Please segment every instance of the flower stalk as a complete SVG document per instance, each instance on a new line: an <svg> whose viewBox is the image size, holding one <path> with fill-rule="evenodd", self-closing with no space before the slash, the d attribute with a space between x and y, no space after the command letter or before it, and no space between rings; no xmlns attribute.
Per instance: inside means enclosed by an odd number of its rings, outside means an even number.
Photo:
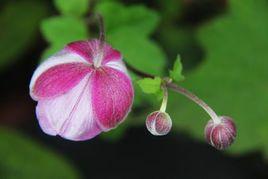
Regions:
<svg viewBox="0 0 268 179"><path fill-rule="evenodd" d="M165 112L166 110L168 99L168 90L166 86L167 85L162 85L163 94L163 98L162 103L160 109L161 112Z"/></svg>
<svg viewBox="0 0 268 179"><path fill-rule="evenodd" d="M184 88L180 86L173 83L166 83L167 87L168 87L174 91L179 93L185 96L196 103L197 104L205 110L209 115L212 119L215 124L217 124L221 123L221 121L220 119L213 109L202 100L196 96L196 95Z"/></svg>
<svg viewBox="0 0 268 179"><path fill-rule="evenodd" d="M100 14L97 13L96 15L98 23L99 29L99 41L100 41L99 45L98 49L99 47L99 52L101 52L96 55L95 63L95 67L97 67L97 68L101 66L102 61L104 57L103 56L104 54L103 49L105 41L105 34L103 18Z"/></svg>
<svg viewBox="0 0 268 179"><path fill-rule="evenodd" d="M162 110L166 109L166 104L165 100L167 100L167 97L165 97L165 92L167 96L167 88L169 88L176 92L181 94L185 96L189 99L193 101L205 110L212 119L215 124L217 124L221 123L221 120L216 113L211 107L198 97L194 94L186 89L178 85L167 79L164 79L164 84L162 87L164 92L164 96L163 101L161 107ZM154 78L154 76L150 74L143 72L135 68L126 62L125 63L128 69L137 75L141 77ZM164 85L164 89L163 87Z"/></svg>

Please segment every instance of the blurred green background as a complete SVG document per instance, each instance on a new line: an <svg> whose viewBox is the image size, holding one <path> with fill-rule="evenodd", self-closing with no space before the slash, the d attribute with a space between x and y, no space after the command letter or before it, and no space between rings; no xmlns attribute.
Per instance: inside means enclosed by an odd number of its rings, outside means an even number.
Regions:
<svg viewBox="0 0 268 179"><path fill-rule="evenodd" d="M0 5L0 77L1 81L0 122L0 178L159 178L212 178L214 174L223 178L268 178L267 158L268 154L268 121L267 117L268 97L268 0L154 0L56 0L52 1L40 0L1 0ZM28 95L28 85L33 71L41 61L59 50L68 42L98 37L98 29L96 21L90 15L99 12L104 18L107 41L122 52L125 60L134 67L157 76L166 76L177 55L180 54L184 68L183 72L186 79L180 84L192 91L209 104L218 114L232 116L238 126L238 135L234 144L224 153L216 151L206 144L203 139L204 126L209 118L201 108L184 97L170 91L167 111L173 120L173 128L171 134L160 139L147 135L144 123L147 114L159 108L160 102L155 96L142 93L136 82L139 78L131 73L135 86L135 100L133 109L127 120L116 129L83 143L66 141L57 137L46 136L39 127L35 115L35 104ZM203 168L207 165L215 168L222 165L222 170L216 169L210 172ZM163 172L158 172L156 162L166 162L161 168ZM149 155L152 150L156 152L154 157ZM202 156L210 158L206 161ZM148 169L156 172L148 173ZM143 165L147 170L140 169Z"/></svg>

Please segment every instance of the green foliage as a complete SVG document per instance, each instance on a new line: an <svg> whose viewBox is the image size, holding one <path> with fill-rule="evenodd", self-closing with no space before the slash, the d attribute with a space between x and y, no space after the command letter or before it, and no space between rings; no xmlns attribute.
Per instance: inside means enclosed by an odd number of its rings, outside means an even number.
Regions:
<svg viewBox="0 0 268 179"><path fill-rule="evenodd" d="M75 40L82 40L86 38L87 36L87 28L85 23L80 19L74 17L58 16L59 17L54 17L47 19L42 22L41 29L43 34L47 41L51 43L59 44L60 43L64 44Z"/></svg>
<svg viewBox="0 0 268 179"><path fill-rule="evenodd" d="M89 0L54 0L54 3L57 8L62 14L70 16L80 16L84 15L87 11L89 7Z"/></svg>
<svg viewBox="0 0 268 179"><path fill-rule="evenodd" d="M103 16L107 33L110 33L117 30L118 29L127 27L127 28L131 29L137 33L141 36L147 36L151 34L155 29L157 26L159 22L159 15L154 11L147 8L142 5L125 6L119 3L113 2L107 2L105 3L100 3L96 8L96 12L98 12Z"/></svg>
<svg viewBox="0 0 268 179"><path fill-rule="evenodd" d="M107 38L110 43L116 48L120 50L123 54L125 59L128 63L141 70L145 70L150 73L157 75L161 75L163 73L163 69L165 65L165 56L163 52L159 46L153 41L149 39L149 35L155 30L159 21L159 17L157 13L141 5L129 6L123 6L122 4L114 2L106 2L104 3L100 3L96 8L96 12L100 13L104 18L106 29Z"/></svg>
<svg viewBox="0 0 268 179"><path fill-rule="evenodd" d="M68 43L74 41L87 39L89 37L88 32L88 28L85 20L83 16L88 11L89 7L89 0L67 0L69 1L61 0L54 0L55 5L61 13L61 15L49 18L44 20L41 24L41 31L46 40L50 43L49 47L43 52L41 59L45 59L61 49Z"/></svg>
<svg viewBox="0 0 268 179"><path fill-rule="evenodd" d="M107 36L108 39L113 46L118 49L123 53L124 58L128 63L134 67L152 74L157 75L162 75L164 70L165 64L165 57L164 53L157 44L153 41L145 38L141 38L137 32L137 31L133 30L129 28L125 29L121 28L123 29L119 29L115 32L114 32Z"/></svg>
<svg viewBox="0 0 268 179"><path fill-rule="evenodd" d="M44 20L41 25L41 29L42 33L48 42L50 42L51 46L47 49L43 55L43 59L55 52L61 49L68 43L74 41L87 39L88 35L87 27L85 23L82 19L76 17L66 16L59 16L50 18Z"/></svg>
<svg viewBox="0 0 268 179"><path fill-rule="evenodd" d="M181 63L181 60L180 55L178 55L176 60L173 66L173 69L169 71L169 76L173 81L178 82L184 80L184 76L182 75L182 71L183 67Z"/></svg>
<svg viewBox="0 0 268 179"><path fill-rule="evenodd" d="M41 60L45 60L46 59L60 50L64 47L64 45L60 43L54 43L56 44L52 44L47 48L43 51L41 58Z"/></svg>
<svg viewBox="0 0 268 179"><path fill-rule="evenodd" d="M230 9L227 14L209 23L201 29L198 35L201 42L207 52L205 62L191 74L186 78L189 79L182 84L188 88L195 92L210 105L221 115L229 115L233 117L238 127L238 136L236 141L230 151L239 152L243 152L258 148L264 148L267 155L268 153L268 132L267 108L268 96L267 94L268 84L267 80L268 72L267 68L268 64L268 53L267 49L268 45L268 3L264 0L257 1L251 0L247 0L242 3L235 0L230 1ZM208 117L204 112L189 101L172 94L170 98L170 102L169 106L176 106L178 107L169 109L175 125L188 129L197 136L203 138L203 128Z"/></svg>
<svg viewBox="0 0 268 179"><path fill-rule="evenodd" d="M62 178L71 179L80 178L74 168L70 165L58 154L56 154L50 151L43 146L35 143L35 142L26 138L28 137L2 128L0 130L0 159L0 178L5 178L12 179L19 178L23 179L40 178Z"/></svg>
<svg viewBox="0 0 268 179"><path fill-rule="evenodd" d="M183 11L183 1L181 0L169 0L165 1L161 0L156 0L158 4L158 8L160 9L160 13L161 13L163 20L164 18L163 23L169 23L171 21L175 21L176 19L180 19L177 17L181 16L181 15Z"/></svg>
<svg viewBox="0 0 268 179"><path fill-rule="evenodd" d="M199 63L201 58L203 54L203 51L201 46L196 36L196 32L193 28L181 26L177 26L172 23L168 24L162 24L158 30L157 36L156 37L163 47L171 63L176 58L178 53L180 54L183 64L185 72L186 71L187 71L192 68L193 68Z"/></svg>
<svg viewBox="0 0 268 179"><path fill-rule="evenodd" d="M12 1L7 3L2 7L1 5L0 20L0 28L1 26L0 35L0 69L13 62L26 52L29 46L33 45L36 36L38 31L39 22L42 18L46 16L47 12L47 6L43 3L39 1Z"/></svg>
<svg viewBox="0 0 268 179"><path fill-rule="evenodd" d="M137 82L140 87L143 91L145 93L150 94L154 94L158 93L161 89L161 83L162 81L160 77L155 77L154 79L150 78L144 78L140 80Z"/></svg>

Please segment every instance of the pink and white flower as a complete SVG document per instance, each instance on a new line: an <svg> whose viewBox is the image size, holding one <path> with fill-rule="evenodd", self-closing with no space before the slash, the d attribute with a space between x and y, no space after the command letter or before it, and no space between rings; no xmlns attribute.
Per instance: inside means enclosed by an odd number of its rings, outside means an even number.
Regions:
<svg viewBox="0 0 268 179"><path fill-rule="evenodd" d="M92 40L90 41L79 41L68 44L64 49L49 58L36 69L32 77L30 84L30 94L32 98L38 102L36 109L36 113L40 126L44 132L50 135L58 135L64 138L75 141L91 139L103 131L108 131L114 128L124 120L131 108L133 101L134 93L132 83L122 59L120 52L114 49L109 45L105 43L101 45L99 40Z"/></svg>

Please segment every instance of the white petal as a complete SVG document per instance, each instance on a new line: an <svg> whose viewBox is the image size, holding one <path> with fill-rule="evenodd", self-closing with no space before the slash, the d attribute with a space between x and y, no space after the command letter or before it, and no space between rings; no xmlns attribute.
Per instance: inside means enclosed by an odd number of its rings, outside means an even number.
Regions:
<svg viewBox="0 0 268 179"><path fill-rule="evenodd" d="M39 121L39 123L43 131L51 135L55 135L57 134L67 139L74 140L84 140L89 139L95 136L101 132L101 131L95 121L92 110L91 103L91 94L89 86L90 75L87 75L80 83L67 93L54 99L42 100L38 102L37 110L37 114Z"/></svg>
<svg viewBox="0 0 268 179"><path fill-rule="evenodd" d="M129 76L127 70L127 69L123 61L121 60L117 60L119 61L111 61L105 64L105 66L107 66L120 71L124 73L128 76Z"/></svg>

